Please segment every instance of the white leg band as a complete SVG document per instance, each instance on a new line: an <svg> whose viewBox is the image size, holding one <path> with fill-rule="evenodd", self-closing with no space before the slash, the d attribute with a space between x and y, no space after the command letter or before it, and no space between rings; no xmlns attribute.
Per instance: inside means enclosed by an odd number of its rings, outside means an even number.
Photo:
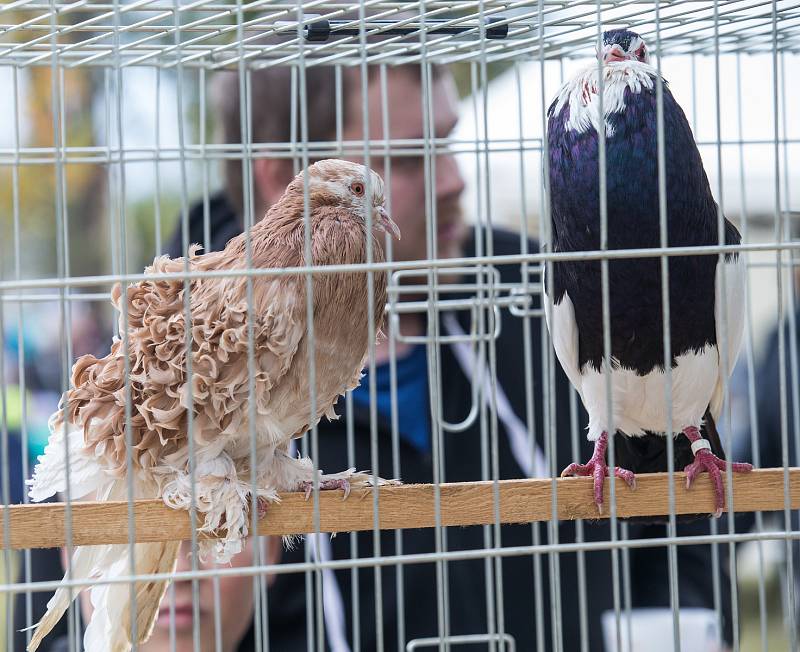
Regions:
<svg viewBox="0 0 800 652"><path fill-rule="evenodd" d="M699 451L703 449L711 451L711 445L709 441L701 438L691 443L691 449L695 457Z"/></svg>

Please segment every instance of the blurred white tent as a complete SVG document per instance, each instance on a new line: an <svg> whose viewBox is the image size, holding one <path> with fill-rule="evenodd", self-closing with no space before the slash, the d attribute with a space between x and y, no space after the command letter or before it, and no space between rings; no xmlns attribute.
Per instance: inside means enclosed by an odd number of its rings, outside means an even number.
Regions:
<svg viewBox="0 0 800 652"><path fill-rule="evenodd" d="M718 136L714 57L705 56L680 56L664 58L662 68L663 74L692 125L715 196L719 200L718 139L722 141L722 196L725 214L739 222L743 213L759 221L772 220L775 210L775 166L772 55L741 55L738 63L735 55L721 55L720 60L720 124ZM462 101L462 117L454 136L455 140L475 143L477 148L489 141L488 175L484 177L483 160L478 164L475 154L463 154L460 159L468 188L465 203L467 213L477 217L478 197L486 197L486 179L492 222L517 226L524 211L520 198L525 197L525 214L535 234L541 199L541 163L538 149L543 131L542 115L558 89L562 78L567 79L577 70L594 62L588 59L560 62L546 62L543 99L540 61L519 63L490 82L486 89L486 117L483 113L484 95L480 88L476 97L468 97ZM788 79L783 79L784 94L779 99L779 120L780 138L791 141L779 150L781 169L780 187L782 208L800 207L800 88ZM798 63L786 61L786 70L796 69ZM519 151L523 142L527 151L523 158Z"/></svg>

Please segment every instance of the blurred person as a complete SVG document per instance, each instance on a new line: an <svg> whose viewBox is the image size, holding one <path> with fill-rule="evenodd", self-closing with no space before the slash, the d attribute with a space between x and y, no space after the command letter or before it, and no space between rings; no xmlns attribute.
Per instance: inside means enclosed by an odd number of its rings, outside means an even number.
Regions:
<svg viewBox="0 0 800 652"><path fill-rule="evenodd" d="M487 253L506 255L538 251L538 244L501 229L468 227L459 202L465 186L453 153L442 152L434 156L435 180L429 189L436 212L436 247L428 248L425 162L417 147L393 147L388 170L382 154L371 155L369 165L386 178L391 215L404 235L393 247L393 259L403 261L451 258ZM409 640L439 633L437 576L434 564L414 565L400 569L325 571L322 584L326 649L345 652L357 637L363 649L377 649L381 638L385 650L401 650ZM537 635L549 643L553 638L550 605L551 590L547 564L523 555L503 558L501 579L494 578L482 559L449 562L446 578L450 598L447 616L449 635L487 633L498 615L487 601L487 588L502 583L504 630L514 636L518 649L535 650ZM468 344L440 345L440 383L429 387L426 346L396 340L399 475L407 483L433 481L430 398L433 391L442 393L443 420L458 424L469 414L477 366ZM543 451L543 401L534 400L536 455L528 454L523 320L502 309L502 330L496 342L498 399L511 408L498 411L499 478L550 477ZM319 468L365 467L386 475L392 468L390 340L382 339L375 347L378 468L372 468L368 378L354 391L352 416L347 416L343 399L336 408L341 420L319 423ZM369 68L366 102L369 139L411 141L424 138L420 67L407 65L386 68L386 97L390 133L383 133L383 94L378 68ZM225 164L226 190L209 198L211 231L205 234L202 202L194 206L188 216L188 234L179 224L168 253L182 256L185 242L205 242L216 250L242 229L244 185L241 160L228 159ZM291 141L291 70L274 67L251 72L252 141L274 143ZM645 607L662 608L657 612L639 612L649 629L671 637L667 551L663 548L630 549L633 612ZM696 646L684 642L683 650L707 650L703 631L716 628L710 549L698 546L678 546L680 607L696 608ZM307 604L316 604L301 574L283 574L276 580L275 592L286 599L270 601L270 645L287 652L307 650ZM586 552L589 650L601 650L611 631L613 619L601 618L613 609L613 595L609 588L612 577L610 552ZM335 77L332 70L314 66L305 70L309 143L336 141ZM443 477L449 482L483 480L480 418L462 432L442 434ZM292 159L256 158L252 162L253 217L258 220L278 197L294 172ZM449 69L434 65L428 93L434 138L447 139L458 121L458 96ZM575 555L560 555L558 578L563 602L560 627L564 650L579 649L581 636L575 592L579 573ZM215 88L216 113L225 143L241 143L238 76L222 73ZM344 113L341 120L343 142L364 140L360 73L354 69L342 70ZM555 422L558 430L556 469L571 462L569 393L565 378L558 370ZM354 555L349 538L307 537L312 554L320 559L346 560ZM447 529L448 550L480 550L486 546L482 527ZM436 549L433 529L402 532L402 554L429 553ZM541 320L532 320L530 332L533 391L542 391ZM468 312L441 312L441 335L462 334L471 330ZM427 314L401 312L398 322L402 336L419 336L427 333ZM723 558L718 567L722 594L721 617L725 640L731 640L727 564ZM533 542L531 525L502 526L502 546L526 546ZM630 539L666 536L664 525L629 524ZM591 541L610 540L608 523L585 524L584 539ZM521 284L520 266L499 265L500 283ZM393 532L381 533L380 554L399 554L398 540ZM710 528L706 521L679 525L679 534L707 534ZM372 532L356 534L357 549L363 555L374 551ZM560 523L558 541L575 542L575 523ZM537 601L533 565L542 563L542 599ZM347 459L347 425L353 425L355 460ZM284 562L303 562L303 549L286 552ZM439 275L439 282L471 282L446 272ZM381 573L382 601L376 594L375 573ZM538 523L538 540L547 542L546 526ZM360 631L354 632L354 609L359 609ZM537 611L542 614L544 632L537 632ZM398 604L400 580L403 587L403 604ZM688 611L683 630L690 630ZM424 273L413 282L425 283Z"/></svg>
<svg viewBox="0 0 800 652"><path fill-rule="evenodd" d="M536 650L538 638L548 650L559 635L566 651L581 649L581 615L577 604L581 573L585 576L588 650L603 650L613 622L603 615L613 611L612 556L608 550L586 552L581 566L575 553L561 553L552 566L544 555L515 555L501 558L499 578L480 552L487 546L484 527L447 528L447 550L474 550L477 558L448 562L443 585L450 595L448 613L439 615L440 595L434 563L324 572L321 583L326 649L346 652L357 638L362 649L402 650L409 640L437 635L444 621L449 635L485 634L501 622L520 650ZM393 474L396 461L400 477L407 483L434 481L430 397L441 395L442 420L460 424L470 412L473 380L481 375L469 343L439 344L440 376L435 386L430 386L426 346L396 341L398 445L399 459L393 460L390 343L386 338L375 347L378 465L372 463L368 378L352 393L353 413L347 415L343 399L336 408L342 419L318 424L319 468L370 468L374 473ZM500 229L468 226L459 204L465 186L452 152L440 151L434 156L435 176L428 179L419 145L392 148L389 170L382 155L373 155L368 163L386 179L391 214L404 236L393 248L393 260L447 259L485 254L508 255L538 251L538 243ZM501 330L496 340L497 462L499 478L549 477L550 467L563 468L572 461L569 386L560 368L556 372L554 427L557 433L554 461L545 458L541 319L525 321L501 309ZM295 170L292 159L256 156L252 161L252 186L245 189L242 160L225 159L225 188L194 205L177 228L167 251L173 256L184 255L186 245L196 242L216 251L244 228L245 196L252 198L252 219L259 219L282 192ZM447 138L458 120L458 100L452 76L446 68L433 66L429 89L424 95L419 65L386 67L386 105L389 115L389 134L382 131L383 101L379 68L369 66L366 101L369 139L420 140L425 135L422 96L429 101L434 138ZM678 545L678 598L681 608L697 608L712 633L719 623L714 610L714 573L718 571L719 617L727 642L731 636L727 547L719 545L716 569L708 546ZM269 649L291 652L309 649L308 631L314 627L317 583L311 582L310 594L302 572L277 576L269 600ZM666 547L629 549L631 612L668 641L672 631ZM292 142L291 69L282 65L249 72L253 143ZM460 432L442 431L440 455L445 482L484 480L484 435L479 417ZM336 78L331 67L316 66L305 69L309 143L336 141ZM241 143L239 79L234 71L216 76L213 107L224 143ZM342 140L360 141L364 138L360 70L342 68ZM349 537L307 537L306 544L315 558L343 560L374 553L373 534L365 532L355 535L355 554ZM380 555L423 554L437 550L434 529L420 529L379 535ZM496 546L513 547L548 541L549 524L503 525ZM468 311L440 311L439 331L443 336L469 333L472 326ZM405 336L424 335L429 327L425 313L401 313L398 332ZM665 537L665 525L631 522L628 527L629 539ZM609 542L612 536L607 521L583 524L584 541ZM520 265L497 265L502 285L522 285ZM436 245L428 248L426 187L436 210ZM576 523L567 521L557 525L558 542L576 542ZM680 535L708 534L707 521L678 525ZM284 553L284 562L304 562L303 546ZM474 277L443 273L438 280L471 283ZM530 388L526 380L525 337L534 376ZM349 460L345 441L352 426L355 459ZM709 649L698 636L695 646L683 644L684 651ZM532 413L528 416L528 391L534 392ZM470 294L447 293L448 298L471 298ZM382 592L376 592L376 573L380 576ZM535 437L531 446L527 420ZM490 597L496 586L503 594ZM533 577L542 576L538 590ZM426 283L425 273L414 282Z"/></svg>
<svg viewBox="0 0 800 652"><path fill-rule="evenodd" d="M796 266L790 292L794 292L794 302L784 302L782 321L777 323L767 336L763 352L755 364L756 422L756 441L758 448L759 465L763 468L783 467L783 449L782 440L784 416L786 421L788 449L788 463L791 467L800 465L799 451L797 447L800 437L796 433L800 425L795 422L798 396L800 396L800 380L794 375L793 360L795 365L800 357L800 268ZM752 448L751 431L736 438L737 454L747 457L748 461L755 459ZM792 230L795 241L800 235L800 212L789 212L788 216L794 220ZM741 360L736 371L742 370L740 383L744 384L749 373L745 360ZM785 385L785 395L781 391L782 380ZM783 378L781 378L781 363L783 363Z"/></svg>
<svg viewBox="0 0 800 652"><path fill-rule="evenodd" d="M754 373L755 403L755 424L747 413L749 429L734 441L734 455L761 468L779 468L800 466L800 425L797 421L797 411L800 398L800 378L795 374L800 356L800 293L795 292L794 304L784 304L783 318L768 335L766 344L753 372L741 361L739 366L745 382L749 373ZM794 581L795 603L794 624L796 635L800 638L800 541L793 540L789 542L792 551L793 575L788 574L788 558L779 561L782 568L781 576ZM786 530L783 511L765 515L767 530ZM754 513L744 513L737 516L737 531L751 530L756 522ZM790 512L789 528L794 531L800 530L800 515L796 509ZM793 290L800 290L800 268L795 268ZM790 213L796 220L800 220L800 213ZM800 223L793 229L797 238ZM784 449L784 425L787 446Z"/></svg>
<svg viewBox="0 0 800 652"><path fill-rule="evenodd" d="M198 579L198 599L199 629L198 648L194 643L193 584L191 580L180 580L172 583L167 589L152 633L147 642L138 646L139 652L195 652L253 652L256 648L253 620L254 608L253 574L221 575L216 579L209 577ZM198 560L197 569L202 571L224 568L244 568L254 565L254 538L249 538L240 555L235 556L230 565L219 565ZM44 640L40 649L50 652L67 652L70 648L65 617ZM278 564L281 556L280 537L265 537L263 564ZM190 542L185 542L181 545L176 572L192 571ZM80 603L82 623L88 622L92 608L89 590L81 592ZM15 642L16 649L24 649L25 633L17 632ZM66 550L61 548L61 563L66 564ZM271 585L275 578L269 575L266 582ZM215 624L218 610L219 630Z"/></svg>

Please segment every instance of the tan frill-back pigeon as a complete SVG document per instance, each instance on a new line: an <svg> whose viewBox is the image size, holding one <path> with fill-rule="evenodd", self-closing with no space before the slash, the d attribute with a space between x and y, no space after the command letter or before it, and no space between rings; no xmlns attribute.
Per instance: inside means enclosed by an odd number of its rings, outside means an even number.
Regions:
<svg viewBox="0 0 800 652"><path fill-rule="evenodd" d="M128 473L132 473L135 499L158 498L175 509L189 509L192 501L188 434L194 439L194 499L202 532L224 534L220 539L200 539L200 552L224 563L240 550L248 529L251 494L251 432L256 433L258 501L261 507L276 499L279 491L309 490L313 482L313 462L290 455L290 443L323 416L335 417L333 407L340 395L358 385L367 354L370 319L380 330L386 298L386 274L374 273L374 314L368 314L367 272L314 273L313 278L314 343L308 341L306 274L263 275L253 277L252 329L254 368L248 367L248 296L246 276L201 276L189 282L191 356L187 358L186 281L155 277L112 291L112 302L120 313L119 330L106 357L83 356L73 366L71 386L50 421L51 437L30 481L30 497L37 502L67 489L65 450L69 449L70 497L92 496L101 501L128 499ZM291 181L284 195L250 231L252 264L257 270L304 266L304 182L308 187L313 266L366 263L368 238L373 237L373 261L384 260L379 239L367 231L369 211L374 228L400 236L398 228L385 212L383 179L364 166L340 160L322 160ZM85 632L84 647L89 652L128 650L133 643L129 584L98 584L91 589L93 614ZM130 574L129 545L78 546L72 558L71 578L104 580ZM190 248L188 266L191 273L247 269L245 234L232 238L222 251L199 255L197 246ZM133 555L136 575L170 572L175 568L179 542L135 544ZM167 582L142 582L136 584L136 643L149 638ZM70 592L60 587L48 604L48 611L38 625L28 650L34 651L69 606ZM352 470L318 477L322 489L371 484L372 476ZM145 271L149 274L184 272L186 260L162 256ZM310 414L309 353L315 352L316 413ZM126 441L132 441L132 469L126 466ZM130 432L126 432L126 396L130 399ZM251 372L254 407L249 406ZM130 382L126 389L126 355Z"/></svg>

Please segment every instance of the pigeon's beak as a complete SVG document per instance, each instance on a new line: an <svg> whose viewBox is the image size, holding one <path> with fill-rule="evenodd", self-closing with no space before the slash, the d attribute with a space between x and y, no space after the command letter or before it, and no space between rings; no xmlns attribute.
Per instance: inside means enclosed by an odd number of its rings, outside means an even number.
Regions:
<svg viewBox="0 0 800 652"><path fill-rule="evenodd" d="M390 233L399 240L401 239L401 233L399 228L395 222L391 219L383 206L379 206L375 208L376 219L374 221L375 227L380 229L386 233Z"/></svg>
<svg viewBox="0 0 800 652"><path fill-rule="evenodd" d="M604 64L615 62L624 61L630 58L622 49L619 45L615 44L608 46L604 46L602 52L602 57Z"/></svg>

